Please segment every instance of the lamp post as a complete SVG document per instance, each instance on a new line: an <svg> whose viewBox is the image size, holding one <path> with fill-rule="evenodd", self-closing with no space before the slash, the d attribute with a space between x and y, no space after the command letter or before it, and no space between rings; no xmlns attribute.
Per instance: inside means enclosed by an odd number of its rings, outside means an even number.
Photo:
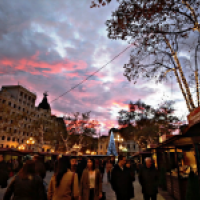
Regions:
<svg viewBox="0 0 200 200"><path fill-rule="evenodd" d="M21 145L17 148L20 150L24 150L26 148L22 145Z"/></svg>
<svg viewBox="0 0 200 200"><path fill-rule="evenodd" d="M87 155L90 155L91 153L90 149L89 151L88 149L86 152Z"/></svg>
<svg viewBox="0 0 200 200"><path fill-rule="evenodd" d="M119 137L121 136L119 134L115 139L114 137L115 142L116 140L118 144L118 155L119 153L119 148L121 151L121 148L119 146L120 142L123 142L123 138ZM123 148L123 147L122 146L122 148Z"/></svg>
<svg viewBox="0 0 200 200"><path fill-rule="evenodd" d="M32 137L28 139L26 143L28 143L26 144L30 146L30 150L31 149L31 145L34 145L35 143L35 141Z"/></svg>

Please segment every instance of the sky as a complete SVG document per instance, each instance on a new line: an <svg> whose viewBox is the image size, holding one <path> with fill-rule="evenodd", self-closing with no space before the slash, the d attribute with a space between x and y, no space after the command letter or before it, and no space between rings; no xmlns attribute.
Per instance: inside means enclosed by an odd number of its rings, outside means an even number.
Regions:
<svg viewBox="0 0 200 200"><path fill-rule="evenodd" d="M125 49L128 45L127 41L114 40L110 40L107 36L105 21L111 18L111 13L117 8L118 4L114 1L106 7L90 9L90 0L83 0L79 1L69 0L20 0L16 1L6 0L0 0L0 7L0 86L5 85L14 85L19 84L36 93L37 95L36 107L42 99L44 91L48 91L48 99L50 103L53 115L61 116L75 112L81 113L91 111L91 118L98 120L101 124L100 130L103 135L107 134L109 129L113 127L118 127L117 120L118 113L121 109L128 110L128 103L131 101L136 101L140 99L146 103L156 107L165 100L175 100L176 114L184 120L188 114L186 106L174 77L169 83L156 84L152 81L148 82L141 80L136 84L129 82L125 76L123 76L124 71L123 64L128 63L131 48L124 53L94 76L72 91L59 99L51 103L51 101L77 84L108 62L115 56Z"/></svg>

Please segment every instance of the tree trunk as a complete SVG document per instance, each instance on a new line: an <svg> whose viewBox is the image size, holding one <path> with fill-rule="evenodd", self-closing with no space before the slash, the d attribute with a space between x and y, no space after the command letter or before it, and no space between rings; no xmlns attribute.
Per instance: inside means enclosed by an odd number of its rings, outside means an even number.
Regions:
<svg viewBox="0 0 200 200"><path fill-rule="evenodd" d="M195 78L196 86L197 100L198 108L200 106L199 95L199 80L198 67L197 56L198 48L200 41L200 34L198 40L198 45L196 46L195 53Z"/></svg>
<svg viewBox="0 0 200 200"><path fill-rule="evenodd" d="M192 111L195 107L191 94L187 81L185 77L181 66L179 60L177 56L177 52L174 52L174 51L171 46L167 38L166 37L165 35L164 37L165 41L168 46L175 61L177 65L179 72L181 76L181 80L182 80L184 87L185 85L186 93L189 101L190 107L191 105L191 109Z"/></svg>

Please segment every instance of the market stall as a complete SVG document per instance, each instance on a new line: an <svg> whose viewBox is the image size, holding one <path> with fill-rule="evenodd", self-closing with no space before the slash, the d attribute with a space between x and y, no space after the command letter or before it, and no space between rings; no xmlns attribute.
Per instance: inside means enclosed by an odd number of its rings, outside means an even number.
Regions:
<svg viewBox="0 0 200 200"><path fill-rule="evenodd" d="M188 177L191 170L196 174L199 175L199 155L200 133L200 124L197 124L185 130L182 135L177 135L165 141L157 147L156 151L159 155L161 159L157 158L159 168L165 167L166 171L166 175L167 189L170 194L177 200L185 200L187 188Z"/></svg>

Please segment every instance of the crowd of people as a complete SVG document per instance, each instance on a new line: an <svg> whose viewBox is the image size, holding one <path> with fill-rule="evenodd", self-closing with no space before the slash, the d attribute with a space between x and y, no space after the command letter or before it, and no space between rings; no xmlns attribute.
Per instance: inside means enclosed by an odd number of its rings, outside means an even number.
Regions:
<svg viewBox="0 0 200 200"><path fill-rule="evenodd" d="M34 199L43 200L104 200L105 196L102 190L102 183L104 174L106 170L108 184L110 184L116 195L116 200L129 200L134 198L134 189L135 173L137 173L138 169L134 162L127 160L125 156L119 155L117 164L114 157L103 159L94 159L91 157L86 158L84 157L64 157L59 157L54 161L48 161L44 163L41 161L39 156L34 156L32 160L27 160L20 169L18 162L18 170L16 174L12 179L11 183L7 187L7 181L9 177L8 164L3 160L3 156L0 154L0 186L7 189L2 200L36 200ZM144 198L144 200L156 200L158 189L158 180L157 171L151 159L152 158L146 158L145 163L139 170L138 178L141 185ZM53 175L48 186L44 179L46 176L46 171L53 171L54 171Z"/></svg>

